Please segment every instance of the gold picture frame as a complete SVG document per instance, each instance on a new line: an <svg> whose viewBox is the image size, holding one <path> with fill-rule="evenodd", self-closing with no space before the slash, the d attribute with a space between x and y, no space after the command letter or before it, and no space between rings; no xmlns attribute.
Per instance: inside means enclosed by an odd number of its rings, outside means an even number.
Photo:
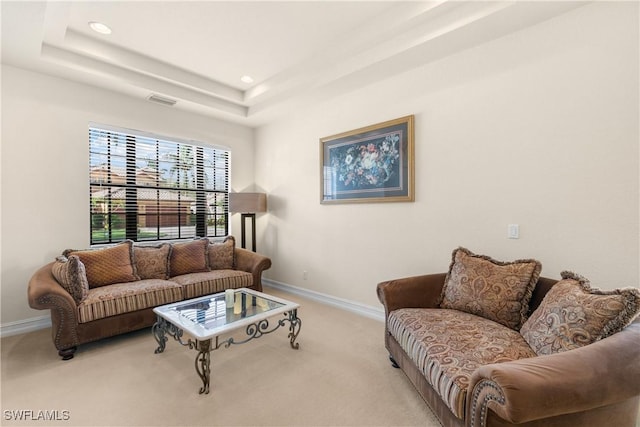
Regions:
<svg viewBox="0 0 640 427"><path fill-rule="evenodd" d="M354 130L326 137L320 139L320 203L325 204L389 202L414 202L414 116L411 115Z"/></svg>

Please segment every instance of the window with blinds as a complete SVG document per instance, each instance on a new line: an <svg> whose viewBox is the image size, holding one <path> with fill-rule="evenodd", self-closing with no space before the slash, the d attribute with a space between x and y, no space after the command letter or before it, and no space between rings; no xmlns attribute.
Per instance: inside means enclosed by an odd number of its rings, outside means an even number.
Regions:
<svg viewBox="0 0 640 427"><path fill-rule="evenodd" d="M223 149L172 140L147 134L136 134L129 131L112 130L107 127L89 126L91 244L112 243L130 239L134 241L145 241L224 236L228 234L229 151Z"/></svg>

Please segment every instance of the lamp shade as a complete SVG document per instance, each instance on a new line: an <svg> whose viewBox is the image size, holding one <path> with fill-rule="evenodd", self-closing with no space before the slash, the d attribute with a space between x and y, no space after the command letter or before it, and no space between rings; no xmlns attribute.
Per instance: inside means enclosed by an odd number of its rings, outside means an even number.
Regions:
<svg viewBox="0 0 640 427"><path fill-rule="evenodd" d="M229 193L229 211L233 213L249 213L266 212L267 208L266 193Z"/></svg>

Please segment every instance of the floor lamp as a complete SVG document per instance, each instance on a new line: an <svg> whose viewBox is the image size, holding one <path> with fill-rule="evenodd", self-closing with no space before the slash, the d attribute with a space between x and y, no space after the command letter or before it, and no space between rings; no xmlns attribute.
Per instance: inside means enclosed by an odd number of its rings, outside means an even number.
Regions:
<svg viewBox="0 0 640 427"><path fill-rule="evenodd" d="M241 247L246 249L246 232L246 221L249 217L251 221L252 251L256 252L256 244L255 223L256 213L261 212L266 212L267 208L266 193L229 193L229 211L232 213L241 213Z"/></svg>

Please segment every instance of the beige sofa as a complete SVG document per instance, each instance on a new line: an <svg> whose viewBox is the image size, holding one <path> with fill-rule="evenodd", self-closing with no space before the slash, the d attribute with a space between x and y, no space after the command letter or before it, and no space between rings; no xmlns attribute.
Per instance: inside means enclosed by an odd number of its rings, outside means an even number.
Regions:
<svg viewBox="0 0 640 427"><path fill-rule="evenodd" d="M640 394L640 319L633 320L640 310L640 291L630 288L604 292L591 287L585 278L569 272L563 272L561 281L539 277L539 263L533 260L519 260L512 263L503 263L459 248L454 252L449 272L386 281L377 285L378 296L384 307L386 316L385 343L393 365L402 369L444 426L598 426L635 427L637 422Z"/></svg>
<svg viewBox="0 0 640 427"><path fill-rule="evenodd" d="M51 311L52 331L53 342L63 360L72 359L78 345L151 326L156 321L153 307L200 296L243 287L262 291L261 274L271 266L271 260L264 256L235 246L235 240L231 236L221 243L212 243L207 238L177 243L166 243L155 246L135 245L129 241L99 249L83 250L65 250L63 255L35 272L28 285L28 301L31 308Z"/></svg>

